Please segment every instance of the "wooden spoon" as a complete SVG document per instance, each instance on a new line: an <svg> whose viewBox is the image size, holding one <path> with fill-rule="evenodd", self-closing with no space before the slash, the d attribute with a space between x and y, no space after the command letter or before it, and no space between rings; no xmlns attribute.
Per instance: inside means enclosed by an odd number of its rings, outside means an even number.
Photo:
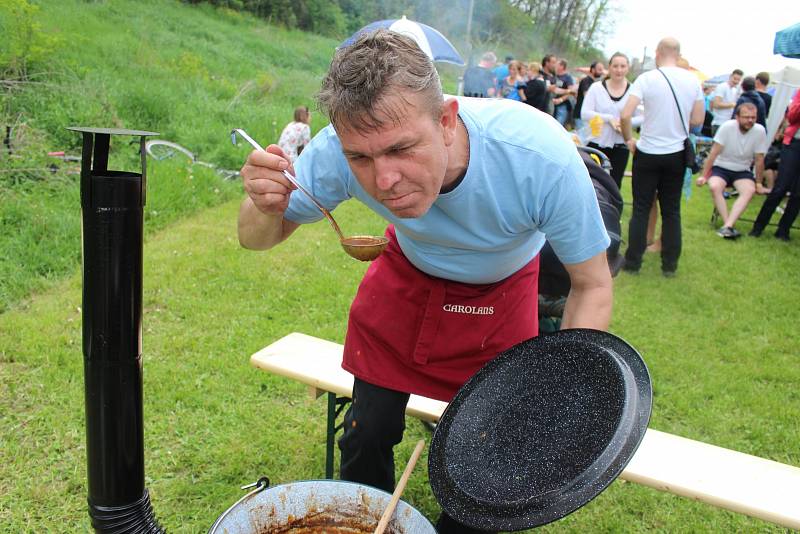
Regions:
<svg viewBox="0 0 800 534"><path fill-rule="evenodd" d="M399 481L391 497L390 501L381 518L373 534L383 534L394 512L401 495L414 468L424 448L425 444L425 440L420 440L417 444Z"/></svg>

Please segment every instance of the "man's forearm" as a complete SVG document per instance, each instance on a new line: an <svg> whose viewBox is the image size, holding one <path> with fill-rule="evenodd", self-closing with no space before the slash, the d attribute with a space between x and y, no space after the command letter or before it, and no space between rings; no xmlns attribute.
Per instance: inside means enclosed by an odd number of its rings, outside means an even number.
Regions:
<svg viewBox="0 0 800 534"><path fill-rule="evenodd" d="M754 165L755 169L755 175L756 183L759 184L763 183L764 163L764 159L763 154L761 157L757 157Z"/></svg>
<svg viewBox="0 0 800 534"><path fill-rule="evenodd" d="M632 122L632 118L624 115L620 117L620 125L621 131L624 141L629 141L633 137Z"/></svg>
<svg viewBox="0 0 800 534"><path fill-rule="evenodd" d="M613 299L611 284L607 287L601 286L584 290L571 289L566 302L561 325L561 329L572 328L590 328L600 330L606 330L610 323Z"/></svg>
<svg viewBox="0 0 800 534"><path fill-rule="evenodd" d="M736 106L736 102L724 102L721 98L717 97L714 101L713 100L711 105L712 109L731 109Z"/></svg>
<svg viewBox="0 0 800 534"><path fill-rule="evenodd" d="M248 196L242 203L239 214L238 225L238 238L242 247L254 250L267 250L284 240L286 234L283 216L279 214L269 215L259 211Z"/></svg>

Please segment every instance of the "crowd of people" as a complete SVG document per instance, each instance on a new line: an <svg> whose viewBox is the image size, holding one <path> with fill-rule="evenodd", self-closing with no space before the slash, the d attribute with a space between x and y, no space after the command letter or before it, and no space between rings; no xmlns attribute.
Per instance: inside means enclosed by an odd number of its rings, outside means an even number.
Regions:
<svg viewBox="0 0 800 534"><path fill-rule="evenodd" d="M661 251L663 274L673 276L681 250L680 197L687 180L685 140L700 136L709 144L696 186L708 185L714 206L723 224L715 232L728 240L742 236L735 225L755 194L769 195L748 235L761 236L771 216L789 194L775 237L786 241L797 213L799 171L795 104L790 105L785 118L774 140L767 140L766 121L771 108L770 79L766 71L747 77L741 69L735 69L724 83L703 86L680 53L679 42L665 38L656 51L656 69L641 74L632 84L629 80L630 60L622 53L613 54L606 65L601 59L575 71L583 75L578 84L569 72L567 60L548 53L540 62L523 63L508 55L500 66L492 51L484 53L477 66L466 69L463 80L464 96L513 99L524 102L553 117L565 128L574 130L580 143L605 153L611 165L611 176L621 189L626 168L633 153L632 183L633 211L630 225L625 270L638 273L644 250ZM654 236L659 207L662 221L661 237ZM729 210L726 202L729 196L737 197ZM633 129L640 130L638 141L633 138Z"/></svg>

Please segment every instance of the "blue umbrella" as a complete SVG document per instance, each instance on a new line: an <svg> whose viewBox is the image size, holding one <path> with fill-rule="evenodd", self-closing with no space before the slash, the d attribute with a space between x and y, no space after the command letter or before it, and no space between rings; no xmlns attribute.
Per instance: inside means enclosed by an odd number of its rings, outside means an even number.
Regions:
<svg viewBox="0 0 800 534"><path fill-rule="evenodd" d="M414 39L423 51L434 61L445 62L464 66L464 61L453 45L437 30L427 25L409 20L404 16L400 19L390 19L373 22L362 28L341 44L339 49L353 44L360 35L380 29L386 29L404 34Z"/></svg>
<svg viewBox="0 0 800 534"><path fill-rule="evenodd" d="M800 59L800 23L797 23L776 33L774 42L773 53L782 55L786 57Z"/></svg>

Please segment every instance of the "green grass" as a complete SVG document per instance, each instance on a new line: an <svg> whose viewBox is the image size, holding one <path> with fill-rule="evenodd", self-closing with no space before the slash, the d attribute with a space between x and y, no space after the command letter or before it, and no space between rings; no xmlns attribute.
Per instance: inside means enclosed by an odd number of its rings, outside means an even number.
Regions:
<svg viewBox="0 0 800 534"><path fill-rule="evenodd" d="M311 104L338 41L332 39L271 26L247 14L202 5L189 6L173 0L116 0L112 2L40 1L36 20L47 40L46 62L31 66L30 83L0 92L0 123L12 125L12 155L0 150L0 313L32 292L41 290L70 271L78 263L79 217L77 178L63 166L54 176L46 168L55 161L46 152L63 150L79 156L82 136L65 128L69 126L117 127L158 132L161 138L177 142L195 153L201 160L232 169L240 168L245 148L231 146L229 131L240 126L264 144L276 142L283 126L291 120L294 107ZM163 164L152 168L153 202L147 207L151 231L199 208L230 198L230 188L206 172L189 169L177 164L167 168ZM139 171L136 149L125 136L113 138L109 169ZM454 91L456 70L449 67L443 74L446 88ZM319 113L311 115L313 132L327 124Z"/></svg>
<svg viewBox="0 0 800 534"><path fill-rule="evenodd" d="M159 132L161 137L178 142L206 160L228 168L239 168L244 149L230 145L229 129L243 126L262 141L274 141L296 105L308 104L329 61L334 40L271 27L249 16L205 6L193 7L166 0L98 2L69 0L61 2L42 1L35 19L48 39L48 63L31 66L30 83L0 93L0 122L13 126L11 154L1 153L0 162L0 312L14 305L23 297L70 272L79 261L79 212L77 176L62 168L55 176L42 169L53 162L45 153L61 149L79 156L82 136L64 129L68 126L118 127ZM201 169L189 169L178 164L153 166L150 177L154 195L147 212L154 229L200 208L229 199L234 188ZM128 137L113 138L109 169L140 170L135 146L128 146ZM316 119L314 129L322 125L321 117Z"/></svg>
<svg viewBox="0 0 800 534"><path fill-rule="evenodd" d="M325 222L301 228L289 242L266 254L240 249L234 224L242 186L176 160L149 163L145 237L144 335L146 474L157 516L171 532L204 532L221 512L241 495L238 486L266 474L276 483L321 477L324 471L324 401L310 402L304 386L251 368L248 355L294 330L342 342L349 305L366 266L345 256ZM165 1L64 2L39 1L41 26L56 40L42 84L2 94L2 117L17 124L14 156L0 158L0 168L44 167L48 150L78 151L80 136L63 129L70 125L111 126L153 130L226 168L238 168L246 149L229 146L228 131L239 125L263 142L274 140L296 105L310 103L336 41L272 27L245 15ZM617 277L612 330L642 351L655 383L652 428L800 466L800 444L797 352L800 245L768 237L727 242L717 237L707 221L712 207L706 190L697 191L684 208L684 250L677 279L662 278L657 257L649 254L639 277ZM0 521L7 532L88 532L81 339L80 214L77 177L62 170L57 173L0 172ZM620 480L583 509L544 530L631 532L780 531L773 525ZM357 203L347 203L335 213L346 232L378 233L384 225ZM427 482L423 456L404 497L433 519L439 511ZM112 145L111 169L136 170L136 151L123 140ZM430 437L419 423L409 419L409 430L398 452L398 471L419 437ZM752 219L761 202L758 198L745 215ZM454 90L453 71L447 71L446 88ZM324 125L317 114L312 129Z"/></svg>
<svg viewBox="0 0 800 534"><path fill-rule="evenodd" d="M43 180L27 181L13 188L0 188L0 249L2 256L0 263L0 312L10 307L20 305L21 300L33 292L40 291L74 270L80 262L80 213L79 176L60 172ZM217 174L203 167L190 165L176 160L152 163L148 172L148 195L145 215L147 232L156 231L188 214L238 196L241 189L239 182L222 180Z"/></svg>
<svg viewBox="0 0 800 534"><path fill-rule="evenodd" d="M345 256L325 222L302 228L289 242L266 254L240 249L234 232L238 201L230 201L149 233L145 243L144 347L147 484L161 522L175 532L202 532L240 493L237 486L266 474L276 483L321 477L324 471L324 401L310 402L303 385L251 368L248 355L292 330L342 342L347 310L365 266ZM652 374L655 392L651 427L790 464L800 465L797 386L800 376L796 362L797 311L794 306L800 283L794 271L800 252L797 242L781 243L768 237L728 242L717 237L708 223L710 201L702 190L684 208L685 248L677 279L663 279L655 257L649 254L638 278L622 274L616 280L613 330L641 350ZM0 455L0 519L10 531L74 531L87 529L79 274L0 316L0 433L5 439ZM545 530L592 531L779 531L769 524L630 483L617 482L590 504ZM347 203L335 213L345 230L378 233L383 225L357 203ZM405 497L432 519L438 513L423 468L416 469ZM402 465L419 437L430 437L419 423L409 419L409 430L397 453Z"/></svg>

